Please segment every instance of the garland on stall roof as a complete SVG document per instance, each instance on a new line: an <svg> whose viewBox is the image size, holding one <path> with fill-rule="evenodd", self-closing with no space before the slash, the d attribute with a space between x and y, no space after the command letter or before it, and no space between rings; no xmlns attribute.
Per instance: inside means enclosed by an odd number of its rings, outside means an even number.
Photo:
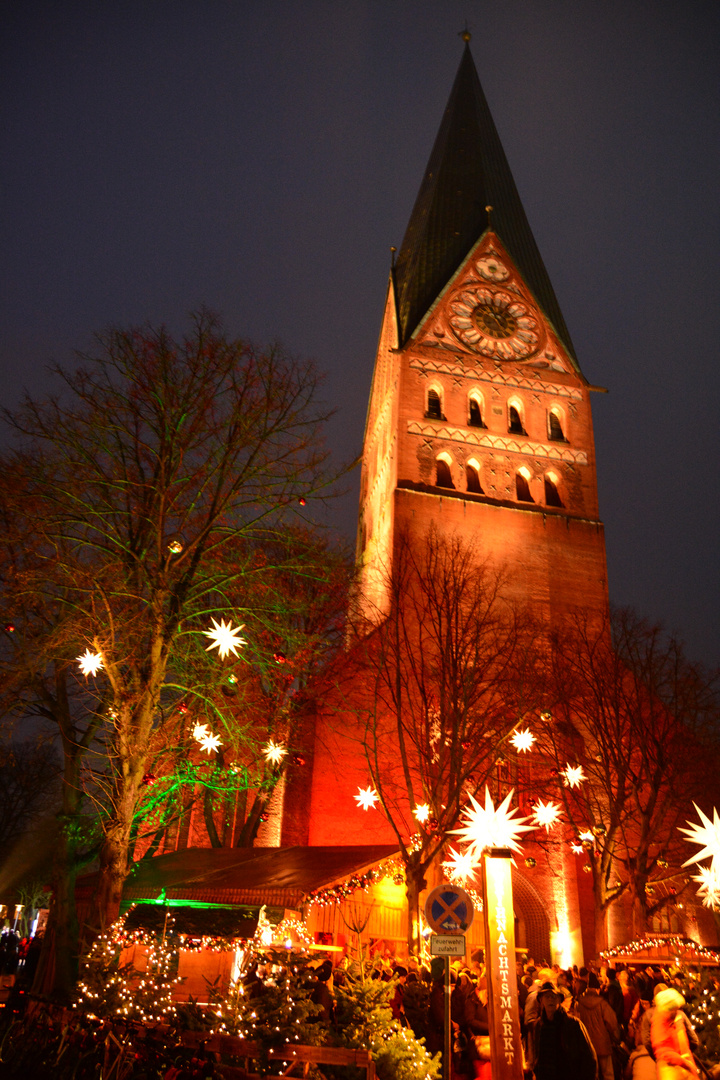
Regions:
<svg viewBox="0 0 720 1080"><path fill-rule="evenodd" d="M720 964L720 952L702 945L691 939L676 935L654 936L650 938L638 939L625 945L619 945L601 952L600 956L604 959L610 959L614 957L640 953L659 946L665 946L670 951L675 953L691 951L697 955L713 961L713 963Z"/></svg>
<svg viewBox="0 0 720 1080"><path fill-rule="evenodd" d="M355 875L338 884L325 888L317 890L309 894L305 902L309 910L314 905L322 907L335 905L349 898L359 891L367 892L371 887L386 878L391 877L395 884L404 884L405 880L403 864L399 858L393 858L361 875Z"/></svg>

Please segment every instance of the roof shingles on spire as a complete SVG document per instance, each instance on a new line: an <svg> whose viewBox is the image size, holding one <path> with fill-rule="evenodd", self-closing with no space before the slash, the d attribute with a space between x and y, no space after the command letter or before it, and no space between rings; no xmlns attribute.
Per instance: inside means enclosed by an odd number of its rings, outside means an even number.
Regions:
<svg viewBox="0 0 720 1080"><path fill-rule="evenodd" d="M526 216L485 97L467 43L395 267L395 278L401 345L405 345L423 317L489 224L487 206L492 206L492 228L504 244L572 359L576 362L574 348L552 286Z"/></svg>

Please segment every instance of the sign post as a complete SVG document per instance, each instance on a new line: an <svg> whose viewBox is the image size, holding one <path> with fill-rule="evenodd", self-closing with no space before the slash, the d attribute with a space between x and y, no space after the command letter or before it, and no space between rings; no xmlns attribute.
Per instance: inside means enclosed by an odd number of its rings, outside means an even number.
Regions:
<svg viewBox="0 0 720 1080"><path fill-rule="evenodd" d="M487 973L488 1013L493 1080L523 1080L523 1060L517 986L511 870L511 850L486 847L482 854L485 946L485 954Z"/></svg>
<svg viewBox="0 0 720 1080"><path fill-rule="evenodd" d="M434 932L431 942L431 954L444 956L444 1031L443 1080L451 1080L452 1073L451 1058L452 1049L451 1008L450 955L465 956L465 932L472 924L474 917L474 909L471 897L461 888L448 884L443 884L432 890L427 897L425 905L425 916L428 924Z"/></svg>

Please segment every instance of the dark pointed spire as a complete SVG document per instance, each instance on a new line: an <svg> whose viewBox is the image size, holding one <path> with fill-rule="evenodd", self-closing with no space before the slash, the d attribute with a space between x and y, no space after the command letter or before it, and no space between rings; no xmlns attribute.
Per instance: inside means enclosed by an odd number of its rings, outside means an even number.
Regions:
<svg viewBox="0 0 720 1080"><path fill-rule="evenodd" d="M488 227L491 207L493 231L499 236L571 357L576 360L573 345L548 275L533 236L477 74L469 47L469 34L465 32L463 56L396 263L395 274L401 345L405 344L413 331L478 239Z"/></svg>

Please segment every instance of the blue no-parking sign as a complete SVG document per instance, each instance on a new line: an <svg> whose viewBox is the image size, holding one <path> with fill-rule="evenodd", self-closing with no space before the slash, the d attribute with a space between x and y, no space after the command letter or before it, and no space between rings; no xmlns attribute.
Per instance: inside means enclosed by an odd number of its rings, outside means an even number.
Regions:
<svg viewBox="0 0 720 1080"><path fill-rule="evenodd" d="M460 887L448 884L444 884L432 890L425 901L425 916L429 926L436 934L445 935L464 934L471 925L474 918L474 908L470 896Z"/></svg>

